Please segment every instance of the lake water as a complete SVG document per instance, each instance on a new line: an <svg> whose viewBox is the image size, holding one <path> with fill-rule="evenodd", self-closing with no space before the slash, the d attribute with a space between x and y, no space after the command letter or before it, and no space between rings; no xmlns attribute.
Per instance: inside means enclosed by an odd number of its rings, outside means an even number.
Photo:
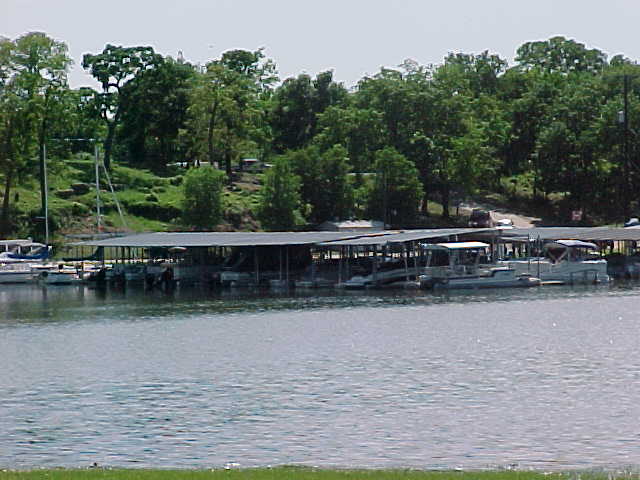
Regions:
<svg viewBox="0 0 640 480"><path fill-rule="evenodd" d="M0 286L0 468L83 467L95 462L105 466L207 468L238 464L242 467L288 464L331 467L498 468L572 469L640 466L640 317L640 286L614 285L594 287L560 287L451 293L407 292L314 292L310 294L274 295L185 289L168 294L138 290L95 290L85 286L47 287Z"/></svg>

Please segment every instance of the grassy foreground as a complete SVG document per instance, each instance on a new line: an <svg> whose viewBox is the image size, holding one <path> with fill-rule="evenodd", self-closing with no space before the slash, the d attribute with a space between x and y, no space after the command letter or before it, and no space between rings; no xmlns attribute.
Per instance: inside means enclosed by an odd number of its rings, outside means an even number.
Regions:
<svg viewBox="0 0 640 480"><path fill-rule="evenodd" d="M270 469L192 470L100 469L68 470L64 469L19 471L0 471L0 480L95 480L99 479L122 480L260 480L584 480L639 479L640 475L627 472L614 473L608 472L588 472L550 473L522 471L480 471L476 472L399 470L326 470L292 467L280 467Z"/></svg>

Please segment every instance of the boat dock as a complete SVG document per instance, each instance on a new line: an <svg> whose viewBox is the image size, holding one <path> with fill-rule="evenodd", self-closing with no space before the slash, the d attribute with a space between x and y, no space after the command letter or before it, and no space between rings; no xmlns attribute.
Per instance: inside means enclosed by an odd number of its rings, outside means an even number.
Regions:
<svg viewBox="0 0 640 480"><path fill-rule="evenodd" d="M333 232L319 231L297 232L155 232L77 242L70 245L78 251L101 249L108 266L109 279L124 281L146 281L152 284L162 278L185 282L205 282L234 287L264 285L287 287L294 286L307 288L344 285L370 264L375 274L375 284L380 285L389 275L404 279L408 284L416 279L420 269L421 244L430 243L477 240L490 244L490 256L495 259L504 254L500 246L506 244L545 242L562 239L573 239L597 243L603 250L615 248L624 259L623 271L629 271L631 266L640 273L640 257L636 267L634 254L640 235L640 229L597 227L540 227L531 229L511 228L461 228L406 230L391 230L375 232Z"/></svg>

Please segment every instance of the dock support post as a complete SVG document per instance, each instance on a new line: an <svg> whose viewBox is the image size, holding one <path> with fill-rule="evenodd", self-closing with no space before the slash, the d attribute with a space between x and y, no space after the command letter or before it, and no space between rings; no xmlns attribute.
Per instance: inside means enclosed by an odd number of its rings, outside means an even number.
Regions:
<svg viewBox="0 0 640 480"><path fill-rule="evenodd" d="M260 285L259 284L259 266L258 251L257 247L254 247L254 256L255 272L255 276L256 286Z"/></svg>
<svg viewBox="0 0 640 480"><path fill-rule="evenodd" d="M406 243L403 243L403 248L405 272L405 278L406 282L409 282L409 277L408 260L408 256L409 252Z"/></svg>

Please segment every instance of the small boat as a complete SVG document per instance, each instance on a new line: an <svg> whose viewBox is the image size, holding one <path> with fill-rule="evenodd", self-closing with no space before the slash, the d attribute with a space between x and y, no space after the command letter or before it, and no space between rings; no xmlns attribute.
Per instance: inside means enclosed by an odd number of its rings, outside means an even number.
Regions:
<svg viewBox="0 0 640 480"><path fill-rule="evenodd" d="M34 242L30 239L15 239L11 240L0 240L0 264L41 262L47 259L50 254L51 247L41 243Z"/></svg>
<svg viewBox="0 0 640 480"><path fill-rule="evenodd" d="M19 263L15 264L7 264L0 266L0 284L31 283L34 279L34 275L30 264Z"/></svg>
<svg viewBox="0 0 640 480"><path fill-rule="evenodd" d="M541 284L540 279L527 273L519 273L511 268L481 262L487 258L488 244L481 242L449 242L451 243L427 244L421 246L427 251L427 266L424 274L418 276L421 288L469 289L492 288L516 288L537 286Z"/></svg>
<svg viewBox="0 0 640 480"><path fill-rule="evenodd" d="M406 262L404 258L390 257L370 258L369 266L364 267L365 271L359 274L354 275L345 282L338 284L338 288L351 289L362 289L374 287L400 287L407 283L411 278L415 279L418 274L422 271L422 267L417 267Z"/></svg>
<svg viewBox="0 0 640 480"><path fill-rule="evenodd" d="M50 267L38 268L37 280L41 283L47 285L65 285L81 283L82 279L78 272L75 268L61 265L58 267Z"/></svg>
<svg viewBox="0 0 640 480"><path fill-rule="evenodd" d="M607 272L607 260L592 252L597 251L598 247L594 243L575 240L556 240L543 245L543 256L503 261L501 265L515 270L519 274L530 274L540 278L543 283L549 282L573 284L583 284L609 282L610 278Z"/></svg>

